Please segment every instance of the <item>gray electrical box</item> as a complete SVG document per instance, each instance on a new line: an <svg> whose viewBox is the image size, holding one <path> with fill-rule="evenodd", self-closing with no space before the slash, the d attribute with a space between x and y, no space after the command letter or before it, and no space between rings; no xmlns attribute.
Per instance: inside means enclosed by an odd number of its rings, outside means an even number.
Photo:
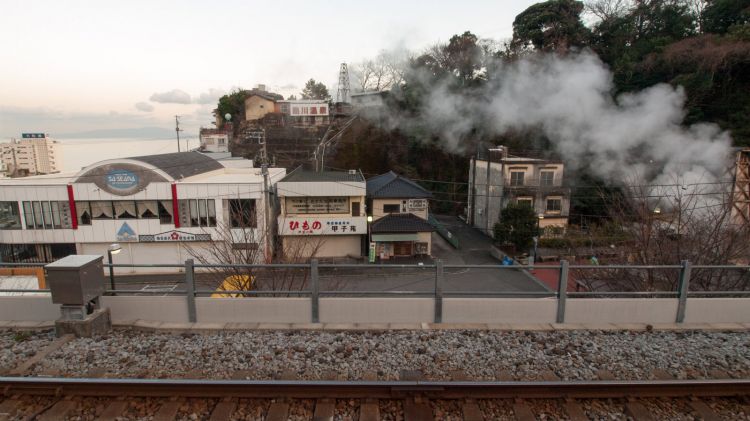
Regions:
<svg viewBox="0 0 750 421"><path fill-rule="evenodd" d="M96 299L104 293L103 256L95 255L71 255L45 266L47 282L51 291L52 302L56 304L83 306L90 301Z"/></svg>

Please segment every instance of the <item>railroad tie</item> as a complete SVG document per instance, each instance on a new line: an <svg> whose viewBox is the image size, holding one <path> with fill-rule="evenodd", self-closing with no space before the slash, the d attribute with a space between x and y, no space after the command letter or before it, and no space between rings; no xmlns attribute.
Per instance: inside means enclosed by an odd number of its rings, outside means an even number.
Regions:
<svg viewBox="0 0 750 421"><path fill-rule="evenodd" d="M210 421L229 421L237 405L236 399L226 398L215 406L212 412L211 411Z"/></svg>
<svg viewBox="0 0 750 421"><path fill-rule="evenodd" d="M21 403L20 400L13 399L9 399L4 401L0 402L0 414L7 414L8 418L15 416L18 410L18 405Z"/></svg>
<svg viewBox="0 0 750 421"><path fill-rule="evenodd" d="M560 378L554 371L550 370L542 370L540 374L541 379L545 381L558 381L561 379Z"/></svg>
<svg viewBox="0 0 750 421"><path fill-rule="evenodd" d="M638 402L633 401L625 403L625 414L631 417L636 421L656 421L651 412L642 404Z"/></svg>
<svg viewBox="0 0 750 421"><path fill-rule="evenodd" d="M614 375L610 372L611 371L599 369L601 370L596 370L596 374L599 380L609 381L612 380L616 380Z"/></svg>
<svg viewBox="0 0 750 421"><path fill-rule="evenodd" d="M232 381L233 380L244 380L252 378L252 376L253 372L249 370L238 370L234 372L233 372L231 376Z"/></svg>
<svg viewBox="0 0 750 421"><path fill-rule="evenodd" d="M335 410L335 404L333 400L329 399L318 399L316 402L314 412L313 421L333 421L334 414Z"/></svg>
<svg viewBox="0 0 750 421"><path fill-rule="evenodd" d="M406 399L404 402L404 421L431 421L434 419L433 415L432 410L428 403L424 402L418 402L413 399Z"/></svg>
<svg viewBox="0 0 750 421"><path fill-rule="evenodd" d="M360 414L359 421L380 421L379 407L379 403L377 399L367 399L361 404L360 409Z"/></svg>
<svg viewBox="0 0 750 421"><path fill-rule="evenodd" d="M711 379L728 379L732 377L727 373L729 372L719 369L710 369L708 373Z"/></svg>
<svg viewBox="0 0 750 421"><path fill-rule="evenodd" d="M513 410L516 421L536 421L536 418L533 413L529 406L524 402L518 399L513 405Z"/></svg>
<svg viewBox="0 0 750 421"><path fill-rule="evenodd" d="M464 370L451 370L450 373L451 379L454 381L468 381L471 379L470 378Z"/></svg>
<svg viewBox="0 0 750 421"><path fill-rule="evenodd" d="M76 338L71 334L66 334L59 338L58 338L42 349L34 355L10 371L10 376L19 376L24 374L49 355L60 348L68 342Z"/></svg>
<svg viewBox="0 0 750 421"><path fill-rule="evenodd" d="M70 412L76 407L76 403L68 399L64 399L66 400L61 400L56 403L49 409L43 413L36 419L39 421L57 421L65 419Z"/></svg>
<svg viewBox="0 0 750 421"><path fill-rule="evenodd" d="M400 380L405 381L419 381L423 379L423 373L419 370L401 370L399 376Z"/></svg>
<svg viewBox="0 0 750 421"><path fill-rule="evenodd" d="M462 406L463 421L484 421L484 417L482 412L478 405L475 401L471 400L467 400Z"/></svg>
<svg viewBox="0 0 750 421"><path fill-rule="evenodd" d="M563 408L568 417L572 421L588 421L589 419L582 408L579 403L574 400L570 399L563 404Z"/></svg>
<svg viewBox="0 0 750 421"><path fill-rule="evenodd" d="M180 407L182 406L183 402L179 400L173 400L165 403L160 407L154 416L153 421L173 421L176 417Z"/></svg>
<svg viewBox="0 0 750 421"><path fill-rule="evenodd" d="M717 421L722 418L712 410L705 402L695 399L694 399L689 402L689 405L694 412L697 413L701 420L706 421Z"/></svg>
<svg viewBox="0 0 750 421"><path fill-rule="evenodd" d="M504 370L498 370L495 372L495 376L498 382L499 381L506 382L513 381L515 380L513 375L511 371L510 370L506 370L502 369Z"/></svg>
<svg viewBox="0 0 750 421"><path fill-rule="evenodd" d="M270 405L265 421L286 421L288 418L288 414L290 405L286 402L275 402Z"/></svg>
<svg viewBox="0 0 750 421"><path fill-rule="evenodd" d="M672 374L667 371L663 369L658 368L651 371L651 375L654 379L659 380L674 380L675 378Z"/></svg>
<svg viewBox="0 0 750 421"><path fill-rule="evenodd" d="M102 412L96 420L97 421L115 421L119 416L120 418L128 405L127 401L121 400L115 400L110 403Z"/></svg>

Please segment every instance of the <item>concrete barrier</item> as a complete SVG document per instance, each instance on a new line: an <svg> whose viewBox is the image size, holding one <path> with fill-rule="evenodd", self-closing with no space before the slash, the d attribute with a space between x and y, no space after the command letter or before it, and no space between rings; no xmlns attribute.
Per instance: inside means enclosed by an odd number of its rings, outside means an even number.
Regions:
<svg viewBox="0 0 750 421"><path fill-rule="evenodd" d="M434 299L430 298L362 298L326 297L320 299L320 323L431 323L434 319Z"/></svg>
<svg viewBox="0 0 750 421"><path fill-rule="evenodd" d="M0 297L0 321L54 321L60 317L60 305L51 303L51 298L49 294L39 294L41 295L11 296L4 296Z"/></svg>
<svg viewBox="0 0 750 421"><path fill-rule="evenodd" d="M220 298L198 297L196 301L196 314L198 323L227 323L231 322L244 323L311 323L311 302L309 298L287 297L280 298L266 297L238 298Z"/></svg>
<svg viewBox="0 0 750 421"><path fill-rule="evenodd" d="M750 323L750 299L742 298L690 298L687 300L685 320L686 323Z"/></svg>
<svg viewBox="0 0 750 421"><path fill-rule="evenodd" d="M113 323L119 323L139 320L163 322L188 323L188 317L186 297L182 296L104 296L100 298L101 306L110 309L111 319Z"/></svg>
<svg viewBox="0 0 750 421"><path fill-rule="evenodd" d="M565 321L567 323L675 323L678 303L678 299L666 298L568 298L566 302Z"/></svg>
<svg viewBox="0 0 750 421"><path fill-rule="evenodd" d="M443 323L527 323L531 324L542 323L551 323L555 322L557 306L557 300L553 298L443 298Z"/></svg>

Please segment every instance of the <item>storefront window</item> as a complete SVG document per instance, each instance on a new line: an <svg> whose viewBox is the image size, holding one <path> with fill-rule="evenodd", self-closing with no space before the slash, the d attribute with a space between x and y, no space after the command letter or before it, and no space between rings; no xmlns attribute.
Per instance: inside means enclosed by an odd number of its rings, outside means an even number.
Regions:
<svg viewBox="0 0 750 421"><path fill-rule="evenodd" d="M60 211L60 202L50 202L52 215L53 227L56 228L62 228L62 223Z"/></svg>
<svg viewBox="0 0 750 421"><path fill-rule="evenodd" d="M76 202L76 209L78 221L78 225L91 225L92 216L90 207L90 203L87 201L80 202Z"/></svg>
<svg viewBox="0 0 750 421"><path fill-rule="evenodd" d="M215 203L214 199L190 199L188 200L180 200L179 213L180 211L180 220L183 225L187 227L216 227L215 207Z"/></svg>
<svg viewBox="0 0 750 421"><path fill-rule="evenodd" d="M0 202L0 229L21 229L21 218L19 210L18 202Z"/></svg>
<svg viewBox="0 0 750 421"><path fill-rule="evenodd" d="M41 203L37 201L33 202L32 201L32 205L34 216L34 225L36 229L43 229L44 227L43 217L41 209Z"/></svg>
<svg viewBox="0 0 750 421"><path fill-rule="evenodd" d="M117 219L137 219L136 203L135 201L113 201L114 209Z"/></svg>
<svg viewBox="0 0 750 421"><path fill-rule="evenodd" d="M42 212L43 212L44 226L45 229L51 229L52 227L52 214L50 204L49 202L43 201L45 202L41 202Z"/></svg>

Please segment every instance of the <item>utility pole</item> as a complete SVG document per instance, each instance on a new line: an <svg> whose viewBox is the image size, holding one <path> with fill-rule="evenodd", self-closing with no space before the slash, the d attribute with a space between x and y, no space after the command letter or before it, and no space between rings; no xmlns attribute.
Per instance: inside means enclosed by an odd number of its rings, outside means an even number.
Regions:
<svg viewBox="0 0 750 421"><path fill-rule="evenodd" d="M179 132L182 131L179 127L179 115L175 115L175 121L176 125L175 132L176 130L177 144L178 152L180 152L180 141Z"/></svg>
<svg viewBox="0 0 750 421"><path fill-rule="evenodd" d="M265 242L265 251L266 261L269 262L272 256L271 247L271 242L273 238L272 231L272 224L270 218L270 192L269 179L268 162L267 147L265 135L265 130L261 129L260 131L250 133L249 138L258 140L258 141L261 146L261 173L263 177L264 211L264 220L266 240Z"/></svg>

